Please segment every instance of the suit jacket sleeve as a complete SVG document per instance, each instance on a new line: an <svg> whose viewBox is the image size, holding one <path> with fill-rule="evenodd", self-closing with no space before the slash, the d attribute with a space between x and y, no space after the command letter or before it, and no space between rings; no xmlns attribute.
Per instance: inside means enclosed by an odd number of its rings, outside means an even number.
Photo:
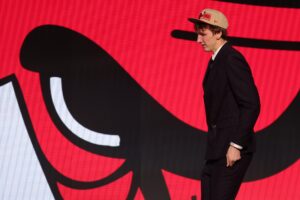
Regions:
<svg viewBox="0 0 300 200"><path fill-rule="evenodd" d="M250 68L246 61L242 55L237 53L238 54L231 54L228 58L228 64L226 68L227 75L229 82L230 87L233 93L235 99L239 108L239 120L236 132L232 135L231 142L247 148L247 144L250 140L252 138L253 130L256 121L260 110L260 105L259 96L252 75Z"/></svg>

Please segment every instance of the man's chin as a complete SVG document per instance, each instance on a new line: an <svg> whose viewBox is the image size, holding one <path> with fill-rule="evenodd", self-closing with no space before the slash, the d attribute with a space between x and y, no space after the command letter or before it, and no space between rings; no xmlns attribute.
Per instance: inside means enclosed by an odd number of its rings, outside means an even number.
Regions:
<svg viewBox="0 0 300 200"><path fill-rule="evenodd" d="M203 47L203 50L206 52L210 52L212 50L206 47Z"/></svg>

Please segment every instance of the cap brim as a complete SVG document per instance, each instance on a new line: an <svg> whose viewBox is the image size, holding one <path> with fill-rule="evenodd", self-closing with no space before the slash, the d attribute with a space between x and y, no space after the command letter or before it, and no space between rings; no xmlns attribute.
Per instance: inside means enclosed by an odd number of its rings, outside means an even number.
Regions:
<svg viewBox="0 0 300 200"><path fill-rule="evenodd" d="M189 21L195 24L203 24L201 23L206 24L207 24L214 25L204 20L202 20L195 18L188 18Z"/></svg>
<svg viewBox="0 0 300 200"><path fill-rule="evenodd" d="M204 22L196 18L188 18L188 22L189 21L193 23L202 23Z"/></svg>
<svg viewBox="0 0 300 200"><path fill-rule="evenodd" d="M188 22L189 21L195 24L199 24L204 23L202 24L207 24L218 27L222 28L227 29L227 28L222 27L208 22L204 20L202 20L195 18L188 18Z"/></svg>

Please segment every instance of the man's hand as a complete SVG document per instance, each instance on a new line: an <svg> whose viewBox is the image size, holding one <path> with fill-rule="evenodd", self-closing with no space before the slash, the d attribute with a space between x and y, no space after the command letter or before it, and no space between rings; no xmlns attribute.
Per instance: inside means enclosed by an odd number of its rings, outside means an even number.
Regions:
<svg viewBox="0 0 300 200"><path fill-rule="evenodd" d="M233 166L233 165L236 161L241 159L240 150L239 150L236 148L232 146L229 146L226 156L227 161L227 165L225 166L229 167Z"/></svg>

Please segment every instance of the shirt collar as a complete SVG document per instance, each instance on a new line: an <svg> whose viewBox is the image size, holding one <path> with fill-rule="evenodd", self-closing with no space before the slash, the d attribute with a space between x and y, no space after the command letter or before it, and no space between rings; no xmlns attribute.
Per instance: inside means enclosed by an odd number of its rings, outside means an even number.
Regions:
<svg viewBox="0 0 300 200"><path fill-rule="evenodd" d="M217 55L221 49L226 43L226 42L220 46L213 54L212 57L213 62L214 61Z"/></svg>

